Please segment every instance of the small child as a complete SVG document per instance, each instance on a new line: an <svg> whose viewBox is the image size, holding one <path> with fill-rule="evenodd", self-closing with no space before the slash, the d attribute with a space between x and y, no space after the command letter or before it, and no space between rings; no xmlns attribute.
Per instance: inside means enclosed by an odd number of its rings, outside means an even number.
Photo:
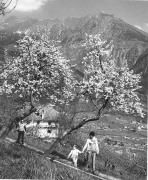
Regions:
<svg viewBox="0 0 148 180"><path fill-rule="evenodd" d="M81 152L81 151L76 148L76 145L74 145L72 150L71 151L68 156L68 158L71 158L75 167L77 167L77 165L78 155L83 152Z"/></svg>

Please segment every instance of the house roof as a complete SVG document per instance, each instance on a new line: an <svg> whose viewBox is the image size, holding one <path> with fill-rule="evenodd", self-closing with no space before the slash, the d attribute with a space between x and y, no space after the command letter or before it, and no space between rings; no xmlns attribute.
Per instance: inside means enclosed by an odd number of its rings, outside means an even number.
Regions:
<svg viewBox="0 0 148 180"><path fill-rule="evenodd" d="M41 105L36 108L39 109L39 116L37 116L34 112L32 115L32 119L36 121L41 120L45 122L56 122L60 114L53 106L54 105L48 104L44 105Z"/></svg>

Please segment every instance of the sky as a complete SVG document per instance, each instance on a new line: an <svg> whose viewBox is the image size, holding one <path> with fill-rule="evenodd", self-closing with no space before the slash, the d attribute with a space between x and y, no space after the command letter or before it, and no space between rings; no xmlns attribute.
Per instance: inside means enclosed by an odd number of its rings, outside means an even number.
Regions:
<svg viewBox="0 0 148 180"><path fill-rule="evenodd" d="M87 15L95 14L99 14L101 12L110 13L108 14L113 14L117 17L121 18L122 19L128 23L133 25L138 28L148 32L148 0L18 0L18 3L14 13L20 15L20 14L30 16L33 18L41 19L50 18L50 19L57 18L62 19L70 16L71 17L79 17Z"/></svg>

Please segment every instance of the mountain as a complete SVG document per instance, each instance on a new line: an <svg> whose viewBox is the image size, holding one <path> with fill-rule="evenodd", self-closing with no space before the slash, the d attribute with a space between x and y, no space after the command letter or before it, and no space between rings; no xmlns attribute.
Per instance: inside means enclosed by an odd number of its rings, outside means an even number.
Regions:
<svg viewBox="0 0 148 180"><path fill-rule="evenodd" d="M148 34L127 23L111 14L100 13L102 14L91 16L87 16L79 18L68 18L63 21L56 19L51 20L49 19L41 20L37 20L23 17L19 18L14 16L7 19L1 24L0 29L0 41L1 47L7 46L11 44L15 44L16 40L20 38L17 32L22 31L28 28L34 31L38 25L42 27L47 26L50 28L50 38L55 40L60 39L63 50L65 56L70 59L72 64L76 64L76 72L81 76L83 69L81 61L83 54L83 49L79 45L84 39L85 33L91 34L95 34L97 33L101 34L102 38L109 41L112 40L114 44L114 55L118 61L119 65L123 62L126 57L129 67L135 71L135 73L142 73L142 86L141 93L146 95L148 87L147 85L148 65ZM2 38L2 34L5 37L7 38Z"/></svg>
<svg viewBox="0 0 148 180"><path fill-rule="evenodd" d="M51 29L51 38L59 37L61 41L61 45L63 46L64 52L67 57L72 60L73 63L77 64L77 67L81 72L82 68L81 59L83 55L83 51L79 46L79 42L83 41L85 33L91 34L95 34L97 33L101 34L102 38L109 41L113 39L114 49L114 55L118 61L120 65L126 57L129 67L135 71L135 73L142 73L142 84L143 88L141 90L142 94L147 94L147 90L148 88L147 84L148 66L148 35L146 32L142 31L118 18L117 18L112 15L101 13L100 15L94 16L88 16L80 18L67 18L61 26L61 30L58 25L56 30L55 24Z"/></svg>

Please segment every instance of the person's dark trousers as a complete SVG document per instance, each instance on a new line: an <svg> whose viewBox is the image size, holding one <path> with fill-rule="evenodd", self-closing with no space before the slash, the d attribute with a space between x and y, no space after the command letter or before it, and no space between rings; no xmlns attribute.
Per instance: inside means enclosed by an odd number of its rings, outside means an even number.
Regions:
<svg viewBox="0 0 148 180"><path fill-rule="evenodd" d="M22 144L24 144L24 131L18 131L18 136L17 143Z"/></svg>

